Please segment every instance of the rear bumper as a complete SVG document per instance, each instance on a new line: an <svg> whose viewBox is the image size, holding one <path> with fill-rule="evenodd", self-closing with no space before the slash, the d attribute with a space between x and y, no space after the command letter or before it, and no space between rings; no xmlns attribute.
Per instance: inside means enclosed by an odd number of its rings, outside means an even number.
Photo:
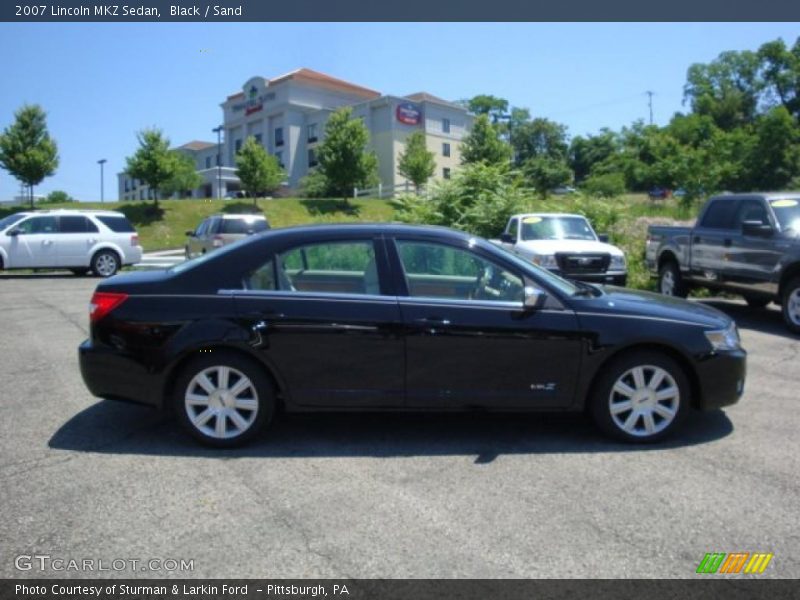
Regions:
<svg viewBox="0 0 800 600"><path fill-rule="evenodd" d="M163 404L163 387L161 378L149 372L139 363L121 353L117 349L93 345L87 338L78 348L81 375L89 391L95 396L107 399L119 400L161 408Z"/></svg>
<svg viewBox="0 0 800 600"><path fill-rule="evenodd" d="M700 397L698 401L698 407L702 410L711 410L734 404L739 400L744 391L746 372L746 359L747 353L743 350L716 352L697 363L697 372L700 389Z"/></svg>

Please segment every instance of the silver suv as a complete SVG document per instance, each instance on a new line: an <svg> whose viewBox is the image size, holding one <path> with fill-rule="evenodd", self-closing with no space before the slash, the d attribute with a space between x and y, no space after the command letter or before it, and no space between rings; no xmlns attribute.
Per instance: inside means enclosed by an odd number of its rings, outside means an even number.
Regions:
<svg viewBox="0 0 800 600"><path fill-rule="evenodd" d="M136 231L125 215L119 212L94 210L59 209L15 213L0 220L0 269L67 268L77 275L85 275L90 269L96 276L109 277L113 275L124 265L131 265L141 261L142 251Z"/></svg>
<svg viewBox="0 0 800 600"><path fill-rule="evenodd" d="M186 231L188 238L185 248L186 257L189 258L212 251L215 249L234 242L253 234L265 231L270 228L268 221L263 215L249 214L220 214L211 216L202 221L195 231Z"/></svg>

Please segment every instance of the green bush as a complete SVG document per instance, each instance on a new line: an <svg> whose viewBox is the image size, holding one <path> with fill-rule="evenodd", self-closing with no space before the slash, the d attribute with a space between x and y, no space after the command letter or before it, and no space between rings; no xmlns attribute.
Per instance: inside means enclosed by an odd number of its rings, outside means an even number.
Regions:
<svg viewBox="0 0 800 600"><path fill-rule="evenodd" d="M44 200L40 202L50 204L71 202L75 201L70 195L63 191L59 190L56 190L49 193Z"/></svg>
<svg viewBox="0 0 800 600"><path fill-rule="evenodd" d="M331 187L326 177L321 171L314 169L299 181L299 186L302 196L313 198L324 198L332 195Z"/></svg>
<svg viewBox="0 0 800 600"><path fill-rule="evenodd" d="M584 182L582 186L582 190L589 195L601 198L616 198L621 196L626 192L625 183L625 178L622 173L614 172L609 173L595 174L588 177Z"/></svg>

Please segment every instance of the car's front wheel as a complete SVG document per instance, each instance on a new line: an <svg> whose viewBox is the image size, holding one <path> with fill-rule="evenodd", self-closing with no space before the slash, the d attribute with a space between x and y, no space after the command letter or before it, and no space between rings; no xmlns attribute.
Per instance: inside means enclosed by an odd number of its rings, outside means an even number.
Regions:
<svg viewBox="0 0 800 600"><path fill-rule="evenodd" d="M175 407L182 424L190 434L205 444L216 447L233 447L241 445L253 438L271 420L275 410L275 396L272 384L261 366L248 358L223 351L211 351L190 362L181 372L175 384Z"/></svg>
<svg viewBox="0 0 800 600"><path fill-rule="evenodd" d="M800 277L795 277L784 286L782 297L782 311L785 323L788 329L795 333L800 333Z"/></svg>
<svg viewBox="0 0 800 600"><path fill-rule="evenodd" d="M106 278L115 275L118 271L120 267L120 261L118 256L114 251L108 250L100 250L93 256L91 264L93 273L100 277Z"/></svg>
<svg viewBox="0 0 800 600"><path fill-rule="evenodd" d="M690 399L690 386L682 367L669 356L656 352L647 351L628 354L606 366L592 393L589 407L596 423L605 433L627 442L655 442L669 435L679 426L689 407Z"/></svg>

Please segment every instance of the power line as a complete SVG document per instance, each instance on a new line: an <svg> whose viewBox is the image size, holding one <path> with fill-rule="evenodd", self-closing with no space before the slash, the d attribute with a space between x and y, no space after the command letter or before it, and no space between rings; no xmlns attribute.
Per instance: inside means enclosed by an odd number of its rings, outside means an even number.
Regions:
<svg viewBox="0 0 800 600"><path fill-rule="evenodd" d="M653 126L653 107L652 100L654 94L656 94L652 91L648 91L644 92L648 95L649 119L649 124Z"/></svg>

